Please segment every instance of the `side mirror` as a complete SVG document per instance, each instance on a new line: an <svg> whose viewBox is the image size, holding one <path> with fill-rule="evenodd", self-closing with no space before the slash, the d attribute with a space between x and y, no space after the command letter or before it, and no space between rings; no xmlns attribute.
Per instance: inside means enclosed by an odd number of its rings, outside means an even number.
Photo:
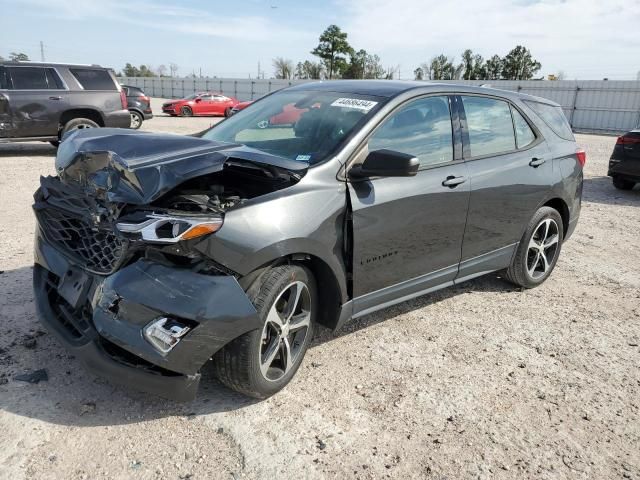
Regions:
<svg viewBox="0 0 640 480"><path fill-rule="evenodd" d="M384 149L371 151L362 164L354 167L349 171L349 176L355 178L380 177L392 177L415 176L420 166L419 161L415 156L395 151Z"/></svg>
<svg viewBox="0 0 640 480"><path fill-rule="evenodd" d="M202 98L199 97L195 99L195 102L198 103L202 101Z"/></svg>

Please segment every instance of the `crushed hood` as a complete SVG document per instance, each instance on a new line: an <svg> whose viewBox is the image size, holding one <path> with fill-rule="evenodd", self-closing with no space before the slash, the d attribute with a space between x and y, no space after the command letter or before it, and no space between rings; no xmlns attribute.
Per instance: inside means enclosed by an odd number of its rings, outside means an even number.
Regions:
<svg viewBox="0 0 640 480"><path fill-rule="evenodd" d="M220 171L229 160L251 163L301 176L307 171L308 164L276 156L238 144L229 144L188 136L133 131L125 129L100 128L80 130L66 136L59 148L55 164L57 172L63 182L77 184L89 190L99 198L112 202L121 202L140 205L152 202L186 180Z"/></svg>

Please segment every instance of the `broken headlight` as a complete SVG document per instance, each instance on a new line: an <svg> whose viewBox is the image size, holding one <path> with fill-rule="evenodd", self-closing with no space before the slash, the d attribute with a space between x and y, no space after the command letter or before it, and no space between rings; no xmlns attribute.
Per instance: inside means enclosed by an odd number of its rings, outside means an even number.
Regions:
<svg viewBox="0 0 640 480"><path fill-rule="evenodd" d="M165 355L173 349L185 334L189 332L190 327L174 319L163 317L158 317L148 324L143 331L144 337L158 350Z"/></svg>
<svg viewBox="0 0 640 480"><path fill-rule="evenodd" d="M147 219L139 223L131 223L121 222L117 224L118 230L124 233L139 233L145 241L161 243L175 243L179 241L192 239L213 233L220 229L223 223L222 218L218 217L207 218L199 217L188 217L164 215L154 215L147 216Z"/></svg>

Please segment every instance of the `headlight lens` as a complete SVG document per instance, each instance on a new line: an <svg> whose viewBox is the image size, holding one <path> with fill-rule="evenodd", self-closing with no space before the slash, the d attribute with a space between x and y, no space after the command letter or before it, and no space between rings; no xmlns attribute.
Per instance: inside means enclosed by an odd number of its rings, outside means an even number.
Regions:
<svg viewBox="0 0 640 480"><path fill-rule="evenodd" d="M147 220L140 223L131 223L121 222L117 224L118 230L124 233L140 233L143 240L151 242L162 243L175 243L179 241L192 239L213 233L220 229L223 223L222 218L218 217L213 218L193 217L187 217L163 215L150 215Z"/></svg>

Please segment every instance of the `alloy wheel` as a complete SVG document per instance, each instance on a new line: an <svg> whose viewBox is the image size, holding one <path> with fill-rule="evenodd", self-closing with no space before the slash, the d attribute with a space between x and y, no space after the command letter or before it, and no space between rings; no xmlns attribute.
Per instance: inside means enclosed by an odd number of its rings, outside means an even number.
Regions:
<svg viewBox="0 0 640 480"><path fill-rule="evenodd" d="M303 282L297 281L288 285L279 295L269 310L263 330L259 350L261 371L264 378L270 381L277 381L285 375L295 366L302 351L309 330L311 318L311 298L308 287Z"/></svg>
<svg viewBox="0 0 640 480"><path fill-rule="evenodd" d="M130 128L134 129L138 129L141 125L142 122L140 116L136 113L131 112L130 115L131 119Z"/></svg>
<svg viewBox="0 0 640 480"><path fill-rule="evenodd" d="M535 281L547 274L552 267L556 259L559 243L559 230L557 222L549 217L541 221L535 229L529 243L528 247L526 265L529 274Z"/></svg>

